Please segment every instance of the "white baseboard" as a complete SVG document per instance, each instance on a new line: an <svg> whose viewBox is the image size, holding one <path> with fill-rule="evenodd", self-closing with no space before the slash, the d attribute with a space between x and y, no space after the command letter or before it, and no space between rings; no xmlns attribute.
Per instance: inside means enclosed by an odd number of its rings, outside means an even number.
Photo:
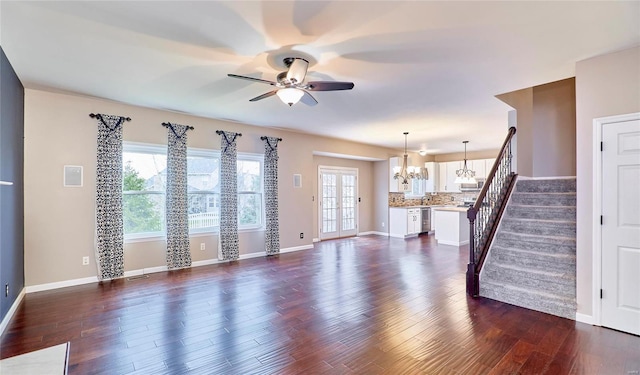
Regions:
<svg viewBox="0 0 640 375"><path fill-rule="evenodd" d="M576 313L575 319L578 323L579 322L591 325L595 325L594 317L592 315L588 315L580 313Z"/></svg>
<svg viewBox="0 0 640 375"><path fill-rule="evenodd" d="M312 242L314 243L322 241L318 238L313 238Z"/></svg>
<svg viewBox="0 0 640 375"><path fill-rule="evenodd" d="M72 286L94 283L99 281L96 275L92 277L82 278L44 284L35 285L26 287L26 293L32 293L36 292L49 290L62 288Z"/></svg>
<svg viewBox="0 0 640 375"><path fill-rule="evenodd" d="M206 266L207 265L218 264L223 262L216 258L212 258L214 259L210 259L198 261L193 261L192 263L192 267Z"/></svg>
<svg viewBox="0 0 640 375"><path fill-rule="evenodd" d="M367 231L369 232L362 232L358 234L358 236L373 235L378 235L388 237L389 235L389 233L385 232L371 231Z"/></svg>
<svg viewBox="0 0 640 375"><path fill-rule="evenodd" d="M161 272L168 271L168 267L166 266L156 266L158 267L153 267L134 270L124 272L124 277L133 277L142 275L147 274Z"/></svg>
<svg viewBox="0 0 640 375"><path fill-rule="evenodd" d="M469 244L469 240L460 242L448 241L438 240L437 243L440 244L453 246L457 246L457 247Z"/></svg>
<svg viewBox="0 0 640 375"><path fill-rule="evenodd" d="M1 336L4 332L20 304L26 293L24 288L22 288L16 299L9 310L8 309L7 313L0 323L0 334Z"/></svg>
<svg viewBox="0 0 640 375"><path fill-rule="evenodd" d="M99 281L97 276L75 279L58 282L49 283L30 286L25 287L21 293L31 293L50 290L79 285L94 283ZM157 267L153 267L135 270L125 271L124 277L132 277L152 273L168 271L167 266L159 266ZM192 262L192 267L196 267L227 262L216 259L205 260ZM285 253L311 249L315 246L311 245L306 245L280 249L280 253ZM240 255L239 260L261 257L265 257L267 253L263 252L259 252Z"/></svg>
<svg viewBox="0 0 640 375"><path fill-rule="evenodd" d="M285 253L298 251L303 250L313 249L314 247L312 244L310 245L306 245L294 247L280 249L280 253Z"/></svg>
<svg viewBox="0 0 640 375"><path fill-rule="evenodd" d="M244 254L243 254L239 256L239 260L255 258L260 257L264 257L266 256L266 252L264 251L262 251L260 252Z"/></svg>

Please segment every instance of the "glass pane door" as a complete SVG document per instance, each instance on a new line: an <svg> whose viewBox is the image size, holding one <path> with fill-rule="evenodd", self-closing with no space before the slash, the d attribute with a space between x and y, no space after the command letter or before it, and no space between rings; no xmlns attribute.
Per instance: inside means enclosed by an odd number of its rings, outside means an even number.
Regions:
<svg viewBox="0 0 640 375"><path fill-rule="evenodd" d="M320 239L326 239L357 235L357 170L347 169L321 169L319 179L322 196L319 203L320 213Z"/></svg>

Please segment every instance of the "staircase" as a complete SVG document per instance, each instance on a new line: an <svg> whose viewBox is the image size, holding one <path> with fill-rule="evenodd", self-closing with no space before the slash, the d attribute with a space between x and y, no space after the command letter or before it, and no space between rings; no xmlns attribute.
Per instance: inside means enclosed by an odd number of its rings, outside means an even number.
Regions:
<svg viewBox="0 0 640 375"><path fill-rule="evenodd" d="M509 202L480 277L480 296L574 320L576 308L576 178L570 179L536 180L518 180L514 191Z"/></svg>

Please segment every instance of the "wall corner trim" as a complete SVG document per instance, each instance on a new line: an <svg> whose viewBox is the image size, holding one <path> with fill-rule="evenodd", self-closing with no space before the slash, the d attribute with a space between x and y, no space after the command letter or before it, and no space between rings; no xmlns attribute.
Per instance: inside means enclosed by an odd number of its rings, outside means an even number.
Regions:
<svg viewBox="0 0 640 375"><path fill-rule="evenodd" d="M593 316L576 312L575 320L578 322L579 322L591 325L595 325L595 321Z"/></svg>
<svg viewBox="0 0 640 375"><path fill-rule="evenodd" d="M21 292L19 294L9 310L8 309L7 313L0 323L0 335L4 334L4 330L8 327L9 323L13 317L16 311L24 297L26 293L25 288L22 288Z"/></svg>

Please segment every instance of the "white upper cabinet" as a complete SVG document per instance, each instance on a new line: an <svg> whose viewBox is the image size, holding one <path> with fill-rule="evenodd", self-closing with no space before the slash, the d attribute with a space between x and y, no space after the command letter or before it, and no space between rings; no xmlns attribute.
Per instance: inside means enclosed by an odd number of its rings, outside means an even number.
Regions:
<svg viewBox="0 0 640 375"><path fill-rule="evenodd" d="M451 162L447 162L447 179L446 192L460 192L460 185L455 183L455 180L457 177L456 171L462 168L463 164L463 161L453 161Z"/></svg>
<svg viewBox="0 0 640 375"><path fill-rule="evenodd" d="M485 159L480 159L478 160L468 160L467 162L468 168L469 168L475 172L475 177L478 178L486 178L486 166Z"/></svg>
<svg viewBox="0 0 640 375"><path fill-rule="evenodd" d="M437 192L460 192L460 185L455 183L456 176L456 171L462 167L462 161L454 161L452 162L446 162L438 163L439 173L438 172L439 180L437 186Z"/></svg>

